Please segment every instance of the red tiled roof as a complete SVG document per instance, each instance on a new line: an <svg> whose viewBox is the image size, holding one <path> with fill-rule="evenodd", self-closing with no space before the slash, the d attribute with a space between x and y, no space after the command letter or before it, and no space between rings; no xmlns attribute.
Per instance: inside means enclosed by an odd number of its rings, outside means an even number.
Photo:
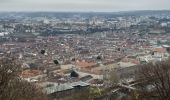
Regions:
<svg viewBox="0 0 170 100"><path fill-rule="evenodd" d="M22 72L20 76L25 77L23 78L33 77L38 75L42 73L41 71L37 70L26 70L22 71Z"/></svg>
<svg viewBox="0 0 170 100"><path fill-rule="evenodd" d="M164 48L155 48L154 50L155 52L164 53L166 52L166 49Z"/></svg>
<svg viewBox="0 0 170 100"><path fill-rule="evenodd" d="M96 63L92 62L80 61L75 63L77 64L76 65L79 67L84 68L91 67L96 65Z"/></svg>

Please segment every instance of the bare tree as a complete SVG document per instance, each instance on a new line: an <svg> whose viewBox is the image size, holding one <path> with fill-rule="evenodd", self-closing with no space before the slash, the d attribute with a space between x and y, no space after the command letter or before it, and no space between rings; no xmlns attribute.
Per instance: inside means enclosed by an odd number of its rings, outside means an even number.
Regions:
<svg viewBox="0 0 170 100"><path fill-rule="evenodd" d="M20 64L19 63L16 59L12 58L2 58L4 59L0 59L0 100L47 100L46 95L43 94L41 90L36 86L23 80L19 77L19 73L21 72Z"/></svg>
<svg viewBox="0 0 170 100"><path fill-rule="evenodd" d="M148 83L152 85L154 88L152 92L153 92L154 96L156 96L156 99L163 100L170 100L170 64L169 59L168 61L164 61L155 63L151 63L141 66L141 70L140 71L141 73L140 78L144 80Z"/></svg>

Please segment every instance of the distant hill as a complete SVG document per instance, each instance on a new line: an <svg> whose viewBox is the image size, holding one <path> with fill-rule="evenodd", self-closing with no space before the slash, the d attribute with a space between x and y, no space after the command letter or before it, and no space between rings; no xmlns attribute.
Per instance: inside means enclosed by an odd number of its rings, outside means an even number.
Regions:
<svg viewBox="0 0 170 100"><path fill-rule="evenodd" d="M97 16L105 16L109 17L110 15L110 17L117 16L136 16L151 15L170 15L170 10L137 10L135 11L128 11L112 12L0 12L0 17L7 16L12 16L19 15L25 17L23 16L32 17L44 17L44 16L49 17L66 18L74 16L72 15L77 15L86 17Z"/></svg>

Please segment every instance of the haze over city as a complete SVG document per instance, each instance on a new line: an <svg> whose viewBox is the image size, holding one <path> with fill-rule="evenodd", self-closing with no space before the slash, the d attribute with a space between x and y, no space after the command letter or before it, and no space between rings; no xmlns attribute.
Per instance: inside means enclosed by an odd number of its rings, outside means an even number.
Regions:
<svg viewBox="0 0 170 100"><path fill-rule="evenodd" d="M0 100L170 100L170 5L170 0L0 0Z"/></svg>
<svg viewBox="0 0 170 100"><path fill-rule="evenodd" d="M169 3L170 5L170 0L0 0L0 11L71 11L73 12L78 11L87 12L91 11L98 12L114 12L120 11L139 10L169 10L170 8Z"/></svg>

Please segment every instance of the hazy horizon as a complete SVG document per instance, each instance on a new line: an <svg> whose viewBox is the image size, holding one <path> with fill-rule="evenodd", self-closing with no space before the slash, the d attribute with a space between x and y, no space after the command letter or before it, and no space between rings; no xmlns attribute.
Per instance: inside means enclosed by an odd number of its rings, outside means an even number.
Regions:
<svg viewBox="0 0 170 100"><path fill-rule="evenodd" d="M125 11L144 10L170 10L170 5L169 7L170 1L170 0L130 0L90 0L50 0L0 0L0 10L1 12L12 11L17 11L15 12L22 11L44 11L63 12L114 12Z"/></svg>

